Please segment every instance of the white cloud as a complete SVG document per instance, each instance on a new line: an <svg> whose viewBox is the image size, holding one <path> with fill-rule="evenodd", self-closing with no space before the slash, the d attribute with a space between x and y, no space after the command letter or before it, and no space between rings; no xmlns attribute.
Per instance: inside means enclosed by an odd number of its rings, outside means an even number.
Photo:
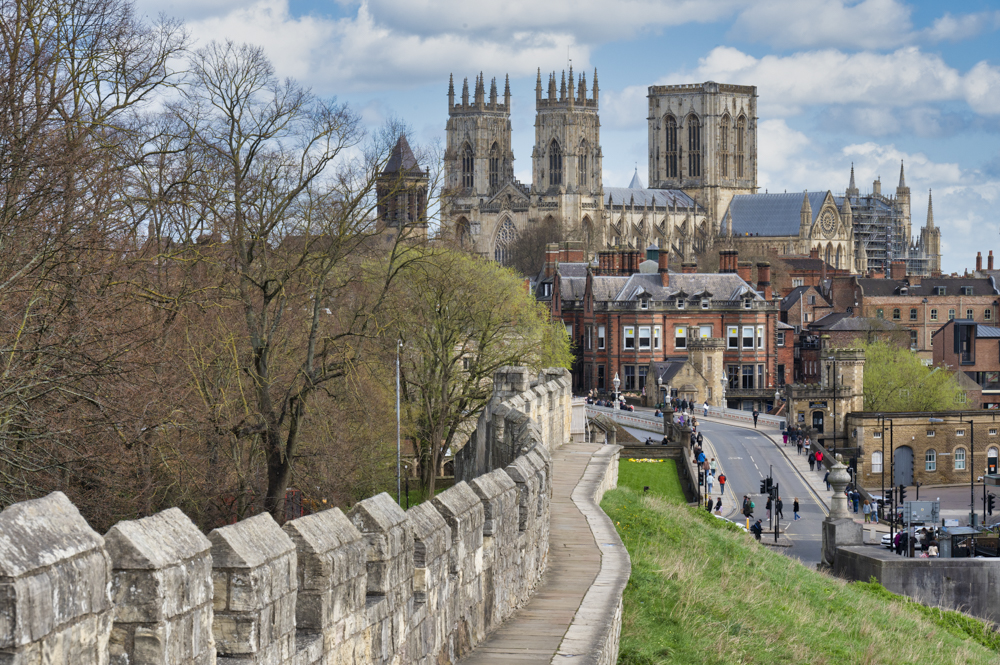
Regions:
<svg viewBox="0 0 1000 665"><path fill-rule="evenodd" d="M908 43L911 38L910 8L897 0L864 0L860 2L839 0L767 0L755 3L740 14L729 34L731 38L765 42L779 48L822 47L826 46L869 49L885 49Z"/></svg>
<svg viewBox="0 0 1000 665"><path fill-rule="evenodd" d="M922 31L921 36L934 41L949 41L956 42L974 37L983 32L997 30L1000 26L1000 12L992 11L961 15L957 16L947 13L935 20L930 28Z"/></svg>
<svg viewBox="0 0 1000 665"><path fill-rule="evenodd" d="M831 49L801 52L786 56L769 55L762 58L755 58L731 47L717 47L707 54L693 71L673 73L663 81L693 80L697 81L714 80L758 86L762 117L785 117L799 114L807 106L850 104L864 104L872 106L908 106L920 103L958 100L967 102L978 114L1000 114L1000 70L982 61L964 74L946 64L939 55L923 53L918 47L905 47L888 54L865 52L850 54Z"/></svg>

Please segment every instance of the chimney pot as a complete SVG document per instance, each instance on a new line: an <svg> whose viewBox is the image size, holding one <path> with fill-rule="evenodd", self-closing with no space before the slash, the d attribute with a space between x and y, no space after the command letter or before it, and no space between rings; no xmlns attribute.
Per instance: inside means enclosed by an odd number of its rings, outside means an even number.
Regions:
<svg viewBox="0 0 1000 665"><path fill-rule="evenodd" d="M903 280L906 276L906 265L904 261L892 261L890 265L890 279L897 280Z"/></svg>
<svg viewBox="0 0 1000 665"><path fill-rule="evenodd" d="M737 273L739 277L749 284L752 278L752 273L753 263L749 261L739 261L737 264Z"/></svg>
<svg viewBox="0 0 1000 665"><path fill-rule="evenodd" d="M982 256L981 252L977 252L976 263L976 270L981 272L982 268Z"/></svg>
<svg viewBox="0 0 1000 665"><path fill-rule="evenodd" d="M994 261L993 252L994 251L990 250L988 256L988 270L992 271L994 268Z"/></svg>

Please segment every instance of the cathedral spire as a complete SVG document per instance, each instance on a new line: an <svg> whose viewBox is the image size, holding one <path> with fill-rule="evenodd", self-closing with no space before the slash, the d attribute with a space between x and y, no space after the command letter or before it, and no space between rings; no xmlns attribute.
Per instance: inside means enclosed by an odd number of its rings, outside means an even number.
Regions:
<svg viewBox="0 0 1000 665"><path fill-rule="evenodd" d="M449 79L448 95L449 101L449 108L454 107L454 100L455 94L454 85L453 74L450 74Z"/></svg>
<svg viewBox="0 0 1000 665"><path fill-rule="evenodd" d="M463 106L468 106L469 102L469 89L468 80L466 76L463 83L462 102Z"/></svg>
<svg viewBox="0 0 1000 665"><path fill-rule="evenodd" d="M803 201L800 213L808 213L811 215L812 210L808 195L808 191L805 191L804 194Z"/></svg>
<svg viewBox="0 0 1000 665"><path fill-rule="evenodd" d="M559 96L560 101L566 101L566 75L565 70L562 73L560 89L560 98Z"/></svg>
<svg viewBox="0 0 1000 665"><path fill-rule="evenodd" d="M553 72L550 76L549 80L548 95L548 100L551 102L557 100L558 93L557 88L555 73Z"/></svg>
<svg viewBox="0 0 1000 665"><path fill-rule="evenodd" d="M511 96L509 81L509 73L505 77L505 82L504 101L505 107L509 110L510 106Z"/></svg>
<svg viewBox="0 0 1000 665"><path fill-rule="evenodd" d="M593 80L593 100L596 106L599 98L599 93L598 78L597 69L595 68Z"/></svg>
<svg viewBox="0 0 1000 665"><path fill-rule="evenodd" d="M540 71L540 66L537 71L536 90L536 102L541 101L542 97L542 83Z"/></svg>
<svg viewBox="0 0 1000 665"><path fill-rule="evenodd" d="M485 100L484 76L482 72L477 76L475 91L475 104L479 106L483 105Z"/></svg>
<svg viewBox="0 0 1000 665"><path fill-rule="evenodd" d="M934 228L933 207L932 198L932 194L929 189L928 202L928 206L926 227L925 228L929 230Z"/></svg>
<svg viewBox="0 0 1000 665"><path fill-rule="evenodd" d="M490 100L490 104L493 108L496 106L498 93L497 90L496 80L495 77L491 80Z"/></svg>
<svg viewBox="0 0 1000 665"><path fill-rule="evenodd" d="M854 165L852 161L850 175L850 180L849 189L853 190L856 189L855 178Z"/></svg>
<svg viewBox="0 0 1000 665"><path fill-rule="evenodd" d="M567 99L571 108L572 108L574 104L576 99L575 86L575 80L574 82L572 64L569 69Z"/></svg>
<svg viewBox="0 0 1000 665"><path fill-rule="evenodd" d="M902 159L901 162L900 175L898 189L906 188L905 178L904 171L904 165Z"/></svg>
<svg viewBox="0 0 1000 665"><path fill-rule="evenodd" d="M586 80L586 76L585 72L580 75L580 82L578 88L579 100L582 104L586 101L587 85Z"/></svg>

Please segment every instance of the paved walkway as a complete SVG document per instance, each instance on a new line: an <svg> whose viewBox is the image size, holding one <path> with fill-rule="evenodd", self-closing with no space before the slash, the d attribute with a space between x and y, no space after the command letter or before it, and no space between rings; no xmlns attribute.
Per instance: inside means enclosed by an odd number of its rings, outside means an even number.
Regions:
<svg viewBox="0 0 1000 665"><path fill-rule="evenodd" d="M549 560L542 580L529 602L509 619L491 636L460 662L464 665L507 663L551 663L585 595L593 583L601 567L601 553L587 520L572 500L573 491L581 479L594 451L600 448L602 444L568 443L553 451L551 456L553 465Z"/></svg>

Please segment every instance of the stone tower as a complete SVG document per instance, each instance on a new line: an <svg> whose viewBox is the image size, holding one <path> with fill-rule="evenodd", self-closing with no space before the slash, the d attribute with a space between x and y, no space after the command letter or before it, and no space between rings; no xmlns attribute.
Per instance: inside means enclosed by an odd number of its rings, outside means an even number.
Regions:
<svg viewBox="0 0 1000 665"><path fill-rule="evenodd" d="M378 218L377 225L379 230L404 228L408 238L416 240L427 240L427 202L429 178L427 171L421 169L406 139L405 135L401 135L396 144L384 169L377 178L376 185Z"/></svg>
<svg viewBox="0 0 1000 665"><path fill-rule="evenodd" d="M899 208L902 219L903 233L906 245L910 245L912 241L911 236L911 211L910 188L906 186L903 161L901 163L899 183L896 189L896 201Z"/></svg>
<svg viewBox="0 0 1000 665"><path fill-rule="evenodd" d="M602 192L602 155L600 143L599 92L596 69L594 75L592 96L588 97L586 77L582 74L576 82L570 66L568 85L565 71L557 85L556 73L549 75L547 96L543 97L542 81L539 69L536 86L536 99L535 144L532 155L533 193L549 196L568 194L595 196Z"/></svg>
<svg viewBox="0 0 1000 665"><path fill-rule="evenodd" d="M649 179L651 188L682 189L702 206L716 229L720 229L722 218L733 195L756 193L757 159L757 87L714 83L710 81L702 84L652 86L648 87Z"/></svg>
<svg viewBox="0 0 1000 665"><path fill-rule="evenodd" d="M928 199L928 206L926 223L921 232L921 237L923 249L929 260L928 270L932 276L940 276L941 272L941 252L940 248L941 238L941 234L940 229L934 225L933 211L932 194L929 190Z"/></svg>
<svg viewBox="0 0 1000 665"><path fill-rule="evenodd" d="M498 99L496 79L492 80L488 100L486 96L484 76L480 73L476 78L473 95L470 100L468 79L464 80L461 100L456 104L453 77L449 82L449 118L446 126L445 189L459 197L488 197L493 195L507 182L513 179L513 156L511 145L510 100L509 77L506 82L503 100Z"/></svg>

